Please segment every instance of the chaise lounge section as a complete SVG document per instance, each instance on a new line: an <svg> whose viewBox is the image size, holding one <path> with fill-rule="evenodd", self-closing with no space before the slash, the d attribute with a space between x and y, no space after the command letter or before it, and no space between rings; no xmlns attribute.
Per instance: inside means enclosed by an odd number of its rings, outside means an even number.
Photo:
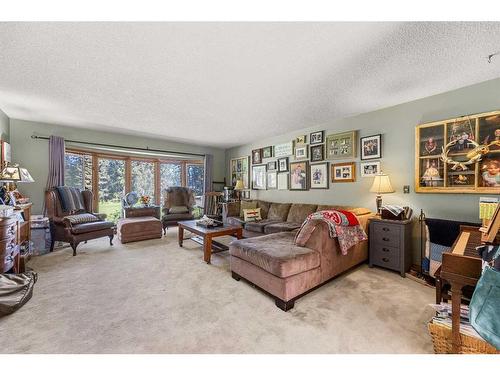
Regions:
<svg viewBox="0 0 500 375"><path fill-rule="evenodd" d="M276 233L267 234L259 232L249 238L234 241L229 245L231 276L236 280L245 279L274 297L276 305L282 310L287 311L294 307L295 301L303 295L329 281L340 274L368 260L368 247L366 241L358 244L350 249L347 255L342 255L338 242L336 238L330 238L327 223L319 222L304 246L296 246L294 242L297 230L284 230L292 221L286 221L284 226L279 227L283 231ZM350 211L359 213L355 215L367 233L368 220L375 214L366 209L350 207ZM247 227L248 223L243 223L246 232L253 232L254 226ZM270 225L274 225L270 230L275 230L277 223L269 223L264 226L263 232ZM316 210L324 210L333 206L316 206ZM298 205L305 211L304 205Z"/></svg>

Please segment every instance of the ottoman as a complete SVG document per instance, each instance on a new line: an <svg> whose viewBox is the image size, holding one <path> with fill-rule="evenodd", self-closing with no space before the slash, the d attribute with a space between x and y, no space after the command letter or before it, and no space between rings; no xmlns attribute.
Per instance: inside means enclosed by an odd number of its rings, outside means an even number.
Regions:
<svg viewBox="0 0 500 375"><path fill-rule="evenodd" d="M160 220L152 216L145 216L143 217L134 217L119 219L117 226L117 231L118 237L122 243L151 239L160 238L162 237L162 225Z"/></svg>

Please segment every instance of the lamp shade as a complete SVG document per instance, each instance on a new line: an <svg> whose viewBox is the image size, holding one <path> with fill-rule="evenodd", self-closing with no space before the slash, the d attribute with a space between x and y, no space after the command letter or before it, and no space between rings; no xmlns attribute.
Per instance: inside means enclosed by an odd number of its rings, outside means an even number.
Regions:
<svg viewBox="0 0 500 375"><path fill-rule="evenodd" d="M3 168L0 175L0 181L6 182L25 183L29 183L34 182L34 180L26 168L22 168L16 165L12 166L8 166Z"/></svg>
<svg viewBox="0 0 500 375"><path fill-rule="evenodd" d="M238 179L234 188L236 190L244 190L245 188L243 180L240 179L239 181Z"/></svg>
<svg viewBox="0 0 500 375"><path fill-rule="evenodd" d="M380 173L375 175L374 181L372 187L371 185L370 191L378 194L391 193L395 192L391 184L389 176L383 173Z"/></svg>

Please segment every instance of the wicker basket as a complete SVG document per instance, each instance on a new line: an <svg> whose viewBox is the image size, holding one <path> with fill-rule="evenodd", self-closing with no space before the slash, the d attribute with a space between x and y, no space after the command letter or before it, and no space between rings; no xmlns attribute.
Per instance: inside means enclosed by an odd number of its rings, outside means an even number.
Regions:
<svg viewBox="0 0 500 375"><path fill-rule="evenodd" d="M430 322L428 325L428 329L433 341L434 351L437 354L452 354L452 333L450 328ZM497 350L492 346L483 340L461 333L460 336L461 340L461 344L459 348L459 354L500 354L500 351Z"/></svg>

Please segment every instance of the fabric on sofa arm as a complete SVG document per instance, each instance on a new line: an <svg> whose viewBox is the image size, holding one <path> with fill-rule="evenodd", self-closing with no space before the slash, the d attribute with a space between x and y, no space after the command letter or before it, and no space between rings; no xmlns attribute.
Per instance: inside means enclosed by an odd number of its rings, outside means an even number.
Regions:
<svg viewBox="0 0 500 375"><path fill-rule="evenodd" d="M320 263L320 256L318 252L309 248L294 246L293 243L294 234L287 232L285 233L278 233L267 236L233 241L230 246L230 255L237 257L255 265L278 277L283 278L287 277L319 267Z"/></svg>
<svg viewBox="0 0 500 375"><path fill-rule="evenodd" d="M236 226L243 226L245 225L245 221L242 219L238 217L227 217L226 219L226 223L227 225Z"/></svg>
<svg viewBox="0 0 500 375"><path fill-rule="evenodd" d="M281 221L279 222L284 222L288 219L287 218L290 208L292 204L290 203L271 203L267 218L270 220Z"/></svg>
<svg viewBox="0 0 500 375"><path fill-rule="evenodd" d="M360 207L347 206L337 205L319 205L318 204L317 211L332 210L341 210L348 211L358 216L364 215L373 213L372 212L372 211L366 208Z"/></svg>

